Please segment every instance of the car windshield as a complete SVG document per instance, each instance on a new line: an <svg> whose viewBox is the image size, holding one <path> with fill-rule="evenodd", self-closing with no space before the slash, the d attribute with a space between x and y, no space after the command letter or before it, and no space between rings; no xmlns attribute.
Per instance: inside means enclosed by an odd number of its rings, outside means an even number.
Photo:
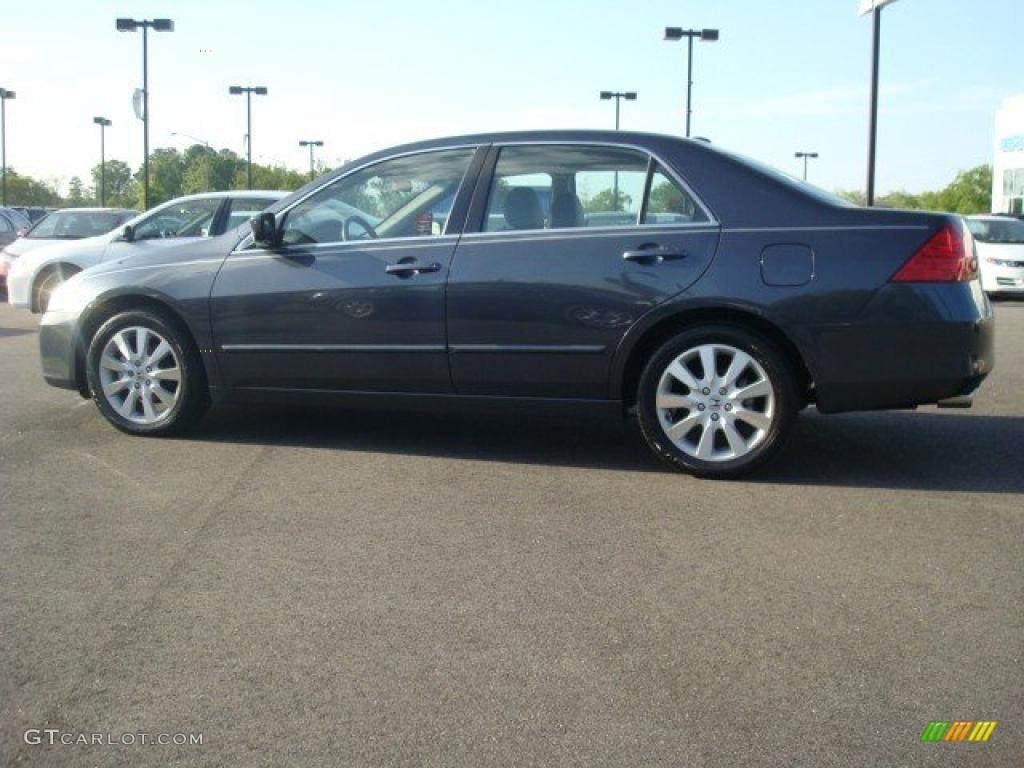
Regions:
<svg viewBox="0 0 1024 768"><path fill-rule="evenodd" d="M30 239L78 239L105 234L115 228L124 221L124 215L117 212L107 211L57 211L40 220L25 236Z"/></svg>
<svg viewBox="0 0 1024 768"><path fill-rule="evenodd" d="M968 219L968 227L976 240L983 243L998 244L1024 244L1024 222L1007 218L1009 219Z"/></svg>

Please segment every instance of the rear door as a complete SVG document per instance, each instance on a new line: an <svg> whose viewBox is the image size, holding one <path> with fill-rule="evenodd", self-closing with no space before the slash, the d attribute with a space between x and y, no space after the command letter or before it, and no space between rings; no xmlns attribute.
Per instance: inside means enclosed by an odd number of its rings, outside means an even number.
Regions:
<svg viewBox="0 0 1024 768"><path fill-rule="evenodd" d="M493 148L453 262L447 296L448 336L453 382L458 393L471 394L598 399L608 398L608 376L611 356L628 328L648 310L691 285L709 264L717 245L719 226L684 184L648 153L635 147L600 144L516 144Z"/></svg>
<svg viewBox="0 0 1024 768"><path fill-rule="evenodd" d="M241 248L227 257L211 293L212 324L222 371L232 387L245 388L432 393L451 392L445 336L444 297L450 262L468 206L468 196L479 162L471 167L475 146L399 155L355 170L317 190L278 216L283 236L281 247L269 250L256 247Z"/></svg>

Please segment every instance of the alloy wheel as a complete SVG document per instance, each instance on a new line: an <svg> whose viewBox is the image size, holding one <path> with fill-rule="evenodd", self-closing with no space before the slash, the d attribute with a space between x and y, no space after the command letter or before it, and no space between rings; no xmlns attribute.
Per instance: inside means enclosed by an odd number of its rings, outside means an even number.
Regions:
<svg viewBox="0 0 1024 768"><path fill-rule="evenodd" d="M655 400L655 406L661 428L676 447L690 457L706 462L722 462L735 460L752 452L766 439L776 415L775 390L763 366L748 353L729 344L702 344L686 350L669 364L660 377Z"/></svg>
<svg viewBox="0 0 1024 768"><path fill-rule="evenodd" d="M167 418L181 397L183 386L179 360L171 344L154 330L139 325L118 330L108 341L104 347L99 360L99 377L103 396L111 407L123 418L136 424L145 425L155 424Z"/></svg>

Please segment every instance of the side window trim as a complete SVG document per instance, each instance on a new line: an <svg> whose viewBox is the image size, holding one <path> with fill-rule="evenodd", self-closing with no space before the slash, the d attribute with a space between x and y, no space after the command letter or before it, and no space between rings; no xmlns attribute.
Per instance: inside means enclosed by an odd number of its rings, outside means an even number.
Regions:
<svg viewBox="0 0 1024 768"><path fill-rule="evenodd" d="M646 216L651 190L654 175L658 166L657 162L651 154L649 156L646 176L641 203L637 217L636 226L643 226Z"/></svg>

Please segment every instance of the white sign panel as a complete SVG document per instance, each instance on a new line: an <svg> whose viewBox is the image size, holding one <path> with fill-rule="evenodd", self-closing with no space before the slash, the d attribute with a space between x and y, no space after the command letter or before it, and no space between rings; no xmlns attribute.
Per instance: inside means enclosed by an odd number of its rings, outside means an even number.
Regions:
<svg viewBox="0 0 1024 768"><path fill-rule="evenodd" d="M896 1L897 0L860 0L859 13L860 15L864 15L870 13L877 8L881 8L884 6Z"/></svg>

